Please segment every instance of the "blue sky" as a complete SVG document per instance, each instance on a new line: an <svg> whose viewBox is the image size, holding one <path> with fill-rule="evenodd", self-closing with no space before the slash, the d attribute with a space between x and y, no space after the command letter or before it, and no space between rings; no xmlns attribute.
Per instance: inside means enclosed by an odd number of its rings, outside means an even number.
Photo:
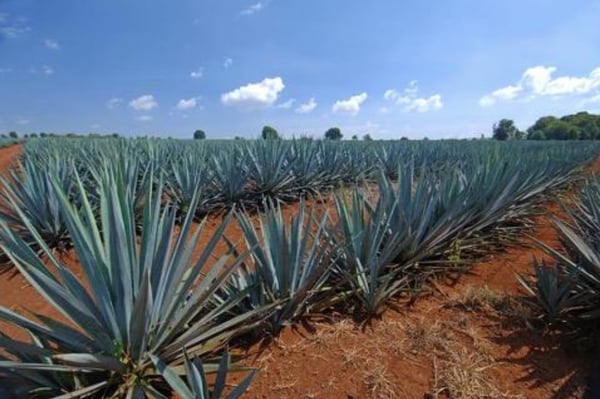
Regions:
<svg viewBox="0 0 600 399"><path fill-rule="evenodd" d="M377 138L432 138L469 137L491 132L491 124L503 117L511 118L524 130L538 117L548 114L561 115L583 110L600 113L600 1L585 0L560 1L538 0L359 1L323 0L126 0L0 0L0 132L118 132L124 135L147 134L189 138L197 127L205 130L210 138L256 137L264 124L272 125L286 136L309 134L320 137L329 126L340 126L346 137L368 133Z"/></svg>

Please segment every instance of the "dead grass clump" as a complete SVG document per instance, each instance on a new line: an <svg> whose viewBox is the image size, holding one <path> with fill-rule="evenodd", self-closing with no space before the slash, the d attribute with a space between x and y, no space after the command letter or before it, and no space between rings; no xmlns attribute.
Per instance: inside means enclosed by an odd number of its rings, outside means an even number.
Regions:
<svg viewBox="0 0 600 399"><path fill-rule="evenodd" d="M431 395L436 398L440 395L444 395L450 399L496 399L519 398L502 392L494 385L491 378L487 372L493 365L488 358L477 353L469 351L465 347L458 349L449 349L446 354L445 358L441 360L434 358L434 378L433 385L435 394Z"/></svg>
<svg viewBox="0 0 600 399"><path fill-rule="evenodd" d="M530 320L535 319L535 313L530 304L520 298L508 294L493 290L486 286L480 287L468 286L459 297L451 301L447 306L454 307L461 307L470 312L476 312L491 313L498 317L504 327L515 326L530 326Z"/></svg>
<svg viewBox="0 0 600 399"><path fill-rule="evenodd" d="M424 319L420 319L405 325L404 330L406 337L404 342L409 352L415 355L425 352L435 352L444 351L448 345L454 338L453 334L448 326L444 325L437 321L428 324Z"/></svg>
<svg viewBox="0 0 600 399"><path fill-rule="evenodd" d="M371 395L371 398L378 399L392 399L397 397L396 386L391 381L391 377L388 372L387 367L381 364L367 364L367 366L364 375L364 382Z"/></svg>

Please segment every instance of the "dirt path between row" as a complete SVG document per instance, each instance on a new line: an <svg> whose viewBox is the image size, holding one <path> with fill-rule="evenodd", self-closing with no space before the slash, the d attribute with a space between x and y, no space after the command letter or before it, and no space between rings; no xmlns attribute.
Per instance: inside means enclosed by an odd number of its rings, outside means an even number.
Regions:
<svg viewBox="0 0 600 399"><path fill-rule="evenodd" d="M401 305L398 310L389 310L369 327L362 328L347 320L339 320L332 324L314 323L309 328L287 329L265 349L251 348L245 364L262 369L245 397L252 398L430 398L465 397L553 399L580 398L589 360L562 344L561 338L532 330L518 320L520 316L526 317L526 310L506 305L513 313L510 320L491 307L501 307L505 300L521 293L514 273L530 274L532 257L541 258L545 255L537 248L512 247L478 264L454 286L439 285L439 292L419 300L412 306ZM0 273L0 304L20 312L27 308L56 318L59 314L17 273ZM560 206L552 202L546 208L545 214L535 218L534 237L556 248L560 246L557 234L551 223L551 216L561 216ZM0 173L5 173L21 151L20 145L0 149ZM590 173L600 171L600 157L588 169ZM239 237L239 230L233 225L226 234L230 237ZM81 275L74 258L70 254L66 260ZM208 235L217 227L217 220L210 220ZM0 324L3 332L14 334L15 330ZM286 215L292 214L296 207L286 208Z"/></svg>

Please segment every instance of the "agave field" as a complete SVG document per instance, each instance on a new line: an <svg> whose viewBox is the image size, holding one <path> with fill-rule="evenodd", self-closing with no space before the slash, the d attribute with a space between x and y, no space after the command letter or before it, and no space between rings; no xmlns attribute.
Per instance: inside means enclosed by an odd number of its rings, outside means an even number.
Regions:
<svg viewBox="0 0 600 399"><path fill-rule="evenodd" d="M0 305L0 324L22 331L21 339L0 332L0 385L13 387L15 397L56 398L100 397L149 398L237 398L244 394L257 371L239 367L231 358L238 344L278 334L285 327L312 316L335 312L365 323L382 315L391 299L413 298L436 276L463 273L473 261L521 239L541 203L555 191L581 180L581 169L600 153L600 145L590 142L495 142L485 141L409 142L339 142L306 140L216 141L188 141L135 139L46 139L27 140L18 163L2 181L0 205L0 246L5 268L20 273L61 316L51 317L34 313L27 316ZM569 210L571 223L556 221L568 249L567 254L548 248L560 267L536 266L538 280L520 278L550 321L600 318L600 183L595 177L585 182L579 199ZM232 370L245 373L233 387L226 376ZM72 253L78 264L77 274L63 254ZM243 239L233 239L227 233L234 225Z"/></svg>

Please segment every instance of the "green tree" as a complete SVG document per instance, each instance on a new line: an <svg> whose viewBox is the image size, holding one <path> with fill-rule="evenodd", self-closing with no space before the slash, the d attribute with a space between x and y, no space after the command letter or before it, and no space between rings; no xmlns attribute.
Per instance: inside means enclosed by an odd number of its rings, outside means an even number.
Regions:
<svg viewBox="0 0 600 399"><path fill-rule="evenodd" d="M575 140L579 138L579 129L575 126L569 123L562 120L557 120L549 124L548 124L544 133L547 139L554 140Z"/></svg>
<svg viewBox="0 0 600 399"><path fill-rule="evenodd" d="M530 134L528 134L527 139L530 140L546 140L546 137L543 131L539 130L535 130Z"/></svg>
<svg viewBox="0 0 600 399"><path fill-rule="evenodd" d="M263 139L268 140L279 139L280 137L278 131L274 128L270 126L264 126L262 130L262 131L261 135Z"/></svg>
<svg viewBox="0 0 600 399"><path fill-rule="evenodd" d="M366 134L363 136L363 140L366 141L373 141L372 137L368 134Z"/></svg>
<svg viewBox="0 0 600 399"><path fill-rule="evenodd" d="M195 131L193 135L194 139L198 140L202 140L206 138L206 135L204 131L199 129Z"/></svg>
<svg viewBox="0 0 600 399"><path fill-rule="evenodd" d="M591 140L600 139L600 115L596 115L585 112L581 112L571 115L564 116L560 119L566 122L575 127L579 130L578 138L584 140Z"/></svg>
<svg viewBox="0 0 600 399"><path fill-rule="evenodd" d="M18 138L18 134L14 131L10 131L12 132L9 132L9 137L14 138Z"/></svg>
<svg viewBox="0 0 600 399"><path fill-rule="evenodd" d="M543 136L547 140L546 132L550 124L558 120L555 116L545 116L538 119L531 127L527 129L527 138L530 139L538 140ZM535 135L536 138L531 138Z"/></svg>
<svg viewBox="0 0 600 399"><path fill-rule="evenodd" d="M358 137L355 133L352 137L352 140L358 140Z"/></svg>
<svg viewBox="0 0 600 399"><path fill-rule="evenodd" d="M494 124L493 129L493 139L503 141L516 138L518 134L518 130L515 126L513 121L509 119L501 119L498 123Z"/></svg>
<svg viewBox="0 0 600 399"><path fill-rule="evenodd" d="M343 136L340 129L337 127L332 127L327 130L324 135L326 139L331 140L341 140Z"/></svg>

